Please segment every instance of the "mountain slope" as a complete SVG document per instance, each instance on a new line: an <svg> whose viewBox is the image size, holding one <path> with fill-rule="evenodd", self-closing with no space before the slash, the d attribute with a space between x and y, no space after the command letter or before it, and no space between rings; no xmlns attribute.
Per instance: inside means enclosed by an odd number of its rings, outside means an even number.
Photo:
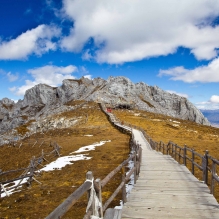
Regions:
<svg viewBox="0 0 219 219"><path fill-rule="evenodd" d="M162 90L156 86L149 86L142 82L135 84L125 77L111 77L106 80L98 78L91 80L82 77L80 80L66 79L60 87L52 87L45 84L39 84L32 88L26 91L25 95L23 100L20 100L16 103L9 99L5 98L0 101L0 133L3 133L26 123L31 120L36 120L47 117L48 115L55 114L75 109L74 107L68 105L68 102L74 100L83 100L109 103L112 105L125 105L129 104L138 109L170 116L173 117L193 121L200 124L207 125L211 125L203 115L189 100L184 97L179 96L175 94L171 94Z"/></svg>

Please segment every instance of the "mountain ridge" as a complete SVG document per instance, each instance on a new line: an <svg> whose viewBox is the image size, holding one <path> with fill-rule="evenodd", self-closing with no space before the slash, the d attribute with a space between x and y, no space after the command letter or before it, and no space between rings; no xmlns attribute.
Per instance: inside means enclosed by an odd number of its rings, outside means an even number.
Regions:
<svg viewBox="0 0 219 219"><path fill-rule="evenodd" d="M156 86L150 86L142 82L136 83L136 84L126 77L119 76L117 77L110 77L106 80L99 77L91 80L83 77L80 79L65 79L60 87L52 87L45 84L39 84L31 88L26 91L23 100L19 100L17 103L7 98L0 99L0 134L24 124L31 120L37 120L46 116L75 109L74 107L66 105L68 102L74 100L80 100L102 102L108 103L112 105L125 104L131 104L136 108L142 110L167 115L176 118L193 121L200 124L206 125L210 125L209 121L202 114L189 100L184 97L169 93Z"/></svg>

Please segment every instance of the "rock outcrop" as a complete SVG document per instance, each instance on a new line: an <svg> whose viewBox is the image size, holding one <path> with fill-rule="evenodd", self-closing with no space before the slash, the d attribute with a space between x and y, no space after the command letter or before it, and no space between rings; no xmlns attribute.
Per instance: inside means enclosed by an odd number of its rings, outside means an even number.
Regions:
<svg viewBox="0 0 219 219"><path fill-rule="evenodd" d="M200 124L207 125L211 125L208 121L198 109L186 98L162 90L156 86L150 86L142 82L136 84L132 82L127 78L123 77L110 77L106 80L100 78L96 78L92 80L83 77L78 80L68 79L64 80L62 85L59 87L53 87L43 84L39 84L28 90L26 92L23 100L20 100L16 103L6 98L0 100L0 134L12 129L27 122L32 119L36 120L48 116L48 115L70 110L73 108L65 104L68 102L74 100L84 100L101 102L101 101L112 104L125 103L131 104L137 108L143 110L163 114L177 118L193 121Z"/></svg>

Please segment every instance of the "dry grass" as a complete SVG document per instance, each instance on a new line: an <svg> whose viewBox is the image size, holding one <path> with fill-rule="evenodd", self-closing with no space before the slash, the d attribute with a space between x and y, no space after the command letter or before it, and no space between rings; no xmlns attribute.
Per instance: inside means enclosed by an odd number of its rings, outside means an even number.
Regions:
<svg viewBox="0 0 219 219"><path fill-rule="evenodd" d="M25 189L21 192L0 200L0 218L35 219L43 218L47 215L84 182L86 172L90 170L94 173L95 178L103 179L107 174L127 158L129 151L128 146L129 136L121 133L112 127L107 120L106 117L95 103L89 103L86 107L59 115L57 116L70 118L77 117L81 117L81 123L75 126L65 129L50 131L43 135L31 136L30 140L26 139L23 142L23 146L19 149L16 147L0 147L0 168L4 171L28 166L31 157L40 155L42 148L46 151L50 151L53 149L49 145L51 141L55 141L62 146L61 155L65 156L83 146L89 145L104 140L112 140L103 146L97 147L95 151L87 152L93 159L84 161L76 161L73 165L69 165L60 170L42 173L41 177L36 178L43 184L41 186L34 182L31 189ZM137 111L115 110L113 113L122 120L141 127L156 141L162 141L167 144L170 140L181 146L185 144L189 147L195 149L199 154L204 154L205 150L209 150L209 153L215 158L219 159L218 143L219 129L211 127L199 125L193 122L181 120L157 114L149 113L142 111ZM64 218L73 219L82 218L85 212L87 201L86 195L84 195ZM121 181L121 172L103 189L103 200L105 201L115 189ZM40 143L33 147L31 147L37 138L39 141L46 140L45 144L39 148ZM112 206L118 205L122 196L118 196L112 204ZM74 101L67 104L70 105L77 105L83 103ZM201 172L196 169L197 177L201 177ZM88 134L93 135L92 137L84 137ZM215 194L219 194L218 187ZM51 161L57 158L50 158ZM188 167L191 167L188 160Z"/></svg>
<svg viewBox="0 0 219 219"><path fill-rule="evenodd" d="M14 129L16 129L18 134L24 135L25 134L29 131L28 127L32 124L31 123L35 122L35 120L31 120L27 122L27 123L16 128Z"/></svg>
<svg viewBox="0 0 219 219"><path fill-rule="evenodd" d="M129 140L129 136L121 133L110 125L105 115L100 110L96 103L89 103L87 107L79 110L65 113L59 116L73 117L77 114L84 114L88 115L88 119L86 123L66 129L50 131L43 135L35 135L30 138L31 146L35 142L36 138L41 142L46 139L46 143L39 148L40 143L32 147L28 145L28 139L25 139L21 148L4 146L0 148L0 168L4 171L27 166L32 156L37 156L41 154L42 147L47 152L53 150L49 145L49 141L55 141L62 146L61 155L65 156L83 146L89 145L104 140L111 140L111 141L93 151L86 152L93 159L82 161L77 161L72 165L68 165L61 170L57 170L49 172L43 172L41 176L36 178L43 184L41 186L34 181L30 189L25 189L21 192L15 193L11 196L0 200L0 218L27 218L36 219L43 218L53 210L85 181L85 175L88 170L92 171L95 177L102 179L111 171L120 164L123 160L127 159L129 151L128 144ZM83 217L87 203L86 194L69 212L64 218L75 219ZM116 177L107 184L103 191L103 198L104 202L115 189L121 181L121 172ZM121 198L121 193L112 204L112 206L118 205ZM84 137L88 134L93 135L92 137ZM57 158L47 158L51 161Z"/></svg>

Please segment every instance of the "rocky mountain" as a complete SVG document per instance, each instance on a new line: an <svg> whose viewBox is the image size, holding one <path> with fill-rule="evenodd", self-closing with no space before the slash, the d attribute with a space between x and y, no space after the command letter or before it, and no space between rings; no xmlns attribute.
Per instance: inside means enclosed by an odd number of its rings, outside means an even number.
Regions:
<svg viewBox="0 0 219 219"><path fill-rule="evenodd" d="M132 82L127 78L123 77L110 77L106 80L100 78L96 78L92 80L83 77L79 80L65 79L60 87L52 87L45 84L39 84L28 90L26 92L23 100L20 100L16 103L6 98L0 100L0 134L26 123L31 120L36 120L47 117L49 115L59 113L65 111L72 110L74 107L66 105L68 102L74 100L81 100L103 102L109 103L112 105L131 105L138 109L166 115L186 120L190 120L203 125L211 125L203 115L189 100L184 97L179 96L175 94L171 94L163 90L156 86L150 86L142 82L136 84Z"/></svg>

